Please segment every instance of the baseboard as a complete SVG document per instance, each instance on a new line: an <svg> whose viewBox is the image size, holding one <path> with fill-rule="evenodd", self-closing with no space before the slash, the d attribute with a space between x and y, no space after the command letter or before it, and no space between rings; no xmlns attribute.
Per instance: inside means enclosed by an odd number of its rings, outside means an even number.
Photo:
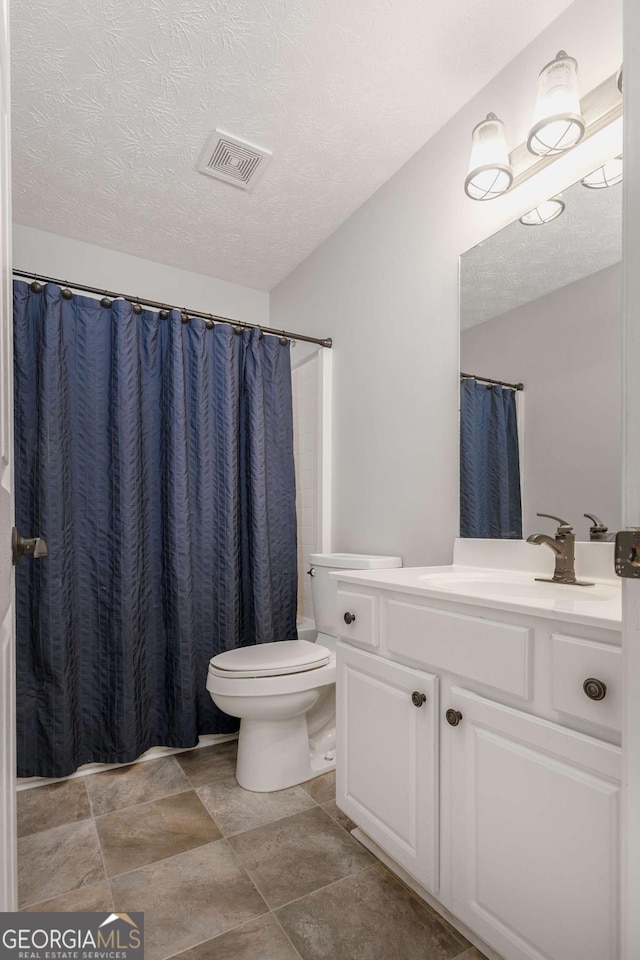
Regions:
<svg viewBox="0 0 640 960"><path fill-rule="evenodd" d="M409 874L381 849L376 843L357 827L351 831L351 835L365 847L408 887L430 906L475 947L489 960L504 960L503 956L497 953L452 913Z"/></svg>
<svg viewBox="0 0 640 960"><path fill-rule="evenodd" d="M65 778L46 778L42 777L24 778L18 778L16 788L17 792L49 784L53 784L94 774L130 765L118 763L111 764L105 763L90 763L83 766ZM189 748L177 748L157 746L152 748L131 763L143 762L185 752L189 750L198 749L238 739L238 733L222 735L204 735L200 737L197 745Z"/></svg>

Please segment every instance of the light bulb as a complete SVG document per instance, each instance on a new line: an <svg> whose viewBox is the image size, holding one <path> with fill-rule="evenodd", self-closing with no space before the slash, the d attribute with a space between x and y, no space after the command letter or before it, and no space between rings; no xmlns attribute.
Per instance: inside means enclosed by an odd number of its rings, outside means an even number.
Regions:
<svg viewBox="0 0 640 960"><path fill-rule="evenodd" d="M525 225L542 225L551 222L560 216L563 212L565 208L564 202L556 198L544 201L535 208L519 218L519 222Z"/></svg>
<svg viewBox="0 0 640 960"><path fill-rule="evenodd" d="M561 153L576 145L584 136L585 124L581 111L577 80L577 61L567 55L565 51L560 51L554 60L545 66L540 73L538 83L538 92L532 128L529 133L527 145L530 152L536 155L543 156Z"/></svg>
<svg viewBox="0 0 640 960"><path fill-rule="evenodd" d="M513 171L510 164L503 122L490 112L485 119L475 127L472 133L472 145L469 170L465 183L465 191L472 200L489 200L504 194L510 187L513 181Z"/></svg>
<svg viewBox="0 0 640 960"><path fill-rule="evenodd" d="M581 180L582 185L591 189L601 189L611 187L620 183L623 178L623 162L622 155L607 162Z"/></svg>

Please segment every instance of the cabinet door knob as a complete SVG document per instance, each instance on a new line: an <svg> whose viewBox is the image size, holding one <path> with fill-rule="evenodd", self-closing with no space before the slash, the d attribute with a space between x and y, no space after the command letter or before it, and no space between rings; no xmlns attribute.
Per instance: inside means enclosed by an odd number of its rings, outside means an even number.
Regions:
<svg viewBox="0 0 640 960"><path fill-rule="evenodd" d="M352 624L356 619L356 615L352 613L346 611L343 618L345 623L348 625Z"/></svg>
<svg viewBox="0 0 640 960"><path fill-rule="evenodd" d="M583 684L583 690L587 697L595 701L599 701L605 699L607 687L605 683L595 678L587 678Z"/></svg>
<svg viewBox="0 0 640 960"><path fill-rule="evenodd" d="M426 701L426 695L415 690L411 695L411 701L415 707L421 707Z"/></svg>
<svg viewBox="0 0 640 960"><path fill-rule="evenodd" d="M458 726L462 719L462 715L460 711L451 708L446 711L445 717L448 723L452 726Z"/></svg>

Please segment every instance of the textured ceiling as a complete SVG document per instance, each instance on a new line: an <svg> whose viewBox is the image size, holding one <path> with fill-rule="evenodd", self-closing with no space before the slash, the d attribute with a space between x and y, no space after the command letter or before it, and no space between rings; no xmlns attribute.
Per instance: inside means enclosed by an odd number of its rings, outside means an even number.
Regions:
<svg viewBox="0 0 640 960"><path fill-rule="evenodd" d="M461 329L467 329L554 291L620 261L622 257L622 185L600 190L588 189L577 183L561 195L566 206L563 214L552 222L539 226L522 226L518 220L462 256L461 260Z"/></svg>
<svg viewBox="0 0 640 960"><path fill-rule="evenodd" d="M271 289L331 233L480 88L570 3L566 0L311 0L11 0L12 50L14 218L17 222L264 290ZM204 142L216 126L274 151L270 167L252 194L205 177L195 170Z"/></svg>

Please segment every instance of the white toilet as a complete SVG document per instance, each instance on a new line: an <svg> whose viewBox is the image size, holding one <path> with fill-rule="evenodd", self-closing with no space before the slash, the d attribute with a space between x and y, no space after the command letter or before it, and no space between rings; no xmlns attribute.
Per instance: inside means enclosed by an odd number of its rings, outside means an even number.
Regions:
<svg viewBox="0 0 640 960"><path fill-rule="evenodd" d="M280 641L243 647L217 655L209 663L207 688L214 702L224 712L241 719L236 774L237 782L246 789L258 792L277 791L303 782L335 768L335 664L337 605L337 583L329 575L333 570L379 569L402 566L401 558L338 553L311 555L312 595L318 642L301 639Z"/></svg>

